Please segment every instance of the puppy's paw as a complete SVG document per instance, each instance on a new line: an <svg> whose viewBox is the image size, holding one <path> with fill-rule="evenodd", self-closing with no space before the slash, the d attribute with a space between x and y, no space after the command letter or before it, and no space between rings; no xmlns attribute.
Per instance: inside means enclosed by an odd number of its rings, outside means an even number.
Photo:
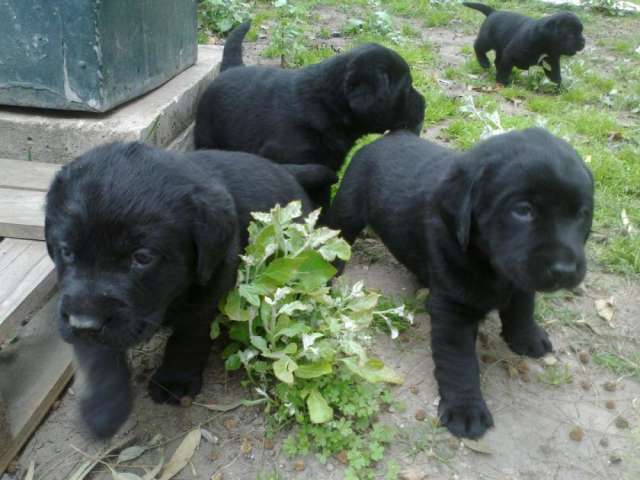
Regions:
<svg viewBox="0 0 640 480"><path fill-rule="evenodd" d="M442 398L438 407L438 412L441 423L455 436L476 439L482 436L487 430L493 426L493 418L482 397L452 401L446 400Z"/></svg>
<svg viewBox="0 0 640 480"><path fill-rule="evenodd" d="M201 391L202 385L202 378L201 374L189 374L160 368L153 375L149 383L149 393L153 401L157 403L167 403L175 405L180 405L182 397L188 397L193 398Z"/></svg>
<svg viewBox="0 0 640 480"><path fill-rule="evenodd" d="M127 419L131 410L131 399L129 390L127 388L106 392L96 392L81 400L80 407L82 417L92 434L98 438L103 439L112 437Z"/></svg>
<svg viewBox="0 0 640 480"><path fill-rule="evenodd" d="M533 325L533 328L508 334L503 332L503 337L509 347L514 353L534 358L538 358L553 351L552 344L546 331L537 325Z"/></svg>

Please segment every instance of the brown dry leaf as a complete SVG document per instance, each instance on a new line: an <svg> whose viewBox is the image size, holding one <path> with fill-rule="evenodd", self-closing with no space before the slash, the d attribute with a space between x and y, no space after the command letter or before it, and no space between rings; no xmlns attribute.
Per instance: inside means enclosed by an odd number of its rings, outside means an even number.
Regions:
<svg viewBox="0 0 640 480"><path fill-rule="evenodd" d="M178 447L167 464L159 480L168 480L172 478L182 470L188 463L198 447L201 439L201 432L200 428L196 428L188 433L182 442Z"/></svg>
<svg viewBox="0 0 640 480"><path fill-rule="evenodd" d="M211 476L210 480L223 480L223 476L222 472L216 472Z"/></svg>
<svg viewBox="0 0 640 480"><path fill-rule="evenodd" d="M468 439L464 439L462 442L465 447L475 452L484 454L488 455L492 455L494 452L487 446L483 443L479 441Z"/></svg>
<svg viewBox="0 0 640 480"><path fill-rule="evenodd" d="M35 461L32 460L29 464L27 471L23 480L32 480L34 479L35 467Z"/></svg>
<svg viewBox="0 0 640 480"><path fill-rule="evenodd" d="M595 304L596 310L599 316L606 321L611 328L615 328L612 321L614 314L614 297L612 296L607 299L601 299L595 300Z"/></svg>
<svg viewBox="0 0 640 480"><path fill-rule="evenodd" d="M418 467L411 466L404 469L399 473L399 480L423 480L426 478L426 474L423 470Z"/></svg>

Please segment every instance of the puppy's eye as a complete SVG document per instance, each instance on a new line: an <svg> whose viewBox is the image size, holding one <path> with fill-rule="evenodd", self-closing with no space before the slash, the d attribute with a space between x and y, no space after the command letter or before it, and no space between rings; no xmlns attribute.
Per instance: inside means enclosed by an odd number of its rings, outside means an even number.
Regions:
<svg viewBox="0 0 640 480"><path fill-rule="evenodd" d="M147 249L139 249L133 253L132 258L132 266L139 268L143 268L147 267L153 263L155 259L155 257L151 251Z"/></svg>
<svg viewBox="0 0 640 480"><path fill-rule="evenodd" d="M62 247L61 245L59 252L61 257L64 262L69 263L73 261L74 259L74 255L70 248L68 246L64 245Z"/></svg>
<svg viewBox="0 0 640 480"><path fill-rule="evenodd" d="M527 222L533 220L534 213L533 208L531 204L527 202L521 202L512 207L511 213L516 219L520 221Z"/></svg>

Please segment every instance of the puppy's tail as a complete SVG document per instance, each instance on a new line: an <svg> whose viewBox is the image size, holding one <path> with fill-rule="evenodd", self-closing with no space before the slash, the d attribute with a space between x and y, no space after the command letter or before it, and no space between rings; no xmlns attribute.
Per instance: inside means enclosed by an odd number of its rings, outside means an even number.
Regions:
<svg viewBox="0 0 640 480"><path fill-rule="evenodd" d="M488 16L494 12L495 12L495 9L487 5L479 3L469 2L463 2L463 5L467 6L469 8L477 10L481 12L486 16Z"/></svg>
<svg viewBox="0 0 640 480"><path fill-rule="evenodd" d="M296 179L305 190L329 186L337 182L338 178L337 174L330 169L322 165L312 164L307 164L303 165L299 164L282 164Z"/></svg>
<svg viewBox="0 0 640 480"><path fill-rule="evenodd" d="M242 57L242 43L245 36L251 26L251 21L247 21L236 27L229 35L224 45L223 54L220 70L222 72L230 68L244 65Z"/></svg>

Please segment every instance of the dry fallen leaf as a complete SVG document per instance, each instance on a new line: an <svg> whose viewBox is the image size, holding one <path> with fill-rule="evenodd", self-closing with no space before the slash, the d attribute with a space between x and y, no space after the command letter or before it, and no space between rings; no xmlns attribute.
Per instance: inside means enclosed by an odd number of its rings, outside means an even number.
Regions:
<svg viewBox="0 0 640 480"><path fill-rule="evenodd" d="M635 234L636 230L634 226L630 221L627 214L626 209L622 209L621 212L621 220L627 234L631 235Z"/></svg>
<svg viewBox="0 0 640 480"><path fill-rule="evenodd" d="M464 439L462 442L465 447L475 452L489 455L493 455L493 451L487 446L483 443L479 441L468 439Z"/></svg>
<svg viewBox="0 0 640 480"><path fill-rule="evenodd" d="M607 299L601 299L595 300L595 304L596 310L599 316L606 321L611 328L615 328L612 321L614 314L614 297L612 296Z"/></svg>
<svg viewBox="0 0 640 480"><path fill-rule="evenodd" d="M161 471L164 464L164 452L162 452L160 456L160 458L158 462L154 468L150 470L144 475L142 480L155 480L157 476L160 472Z"/></svg>
<svg viewBox="0 0 640 480"><path fill-rule="evenodd" d="M23 480L32 480L34 479L35 465L35 461L32 460L29 465L28 468L28 469Z"/></svg>
<svg viewBox="0 0 640 480"><path fill-rule="evenodd" d="M159 480L168 480L172 478L186 466L199 445L201 437L201 432L200 428L196 428L187 434L182 442L178 447L167 464Z"/></svg>
<svg viewBox="0 0 640 480"><path fill-rule="evenodd" d="M135 445L136 446L129 447L121 451L118 457L117 462L118 464L126 462L137 458L141 456L147 449L147 447Z"/></svg>

